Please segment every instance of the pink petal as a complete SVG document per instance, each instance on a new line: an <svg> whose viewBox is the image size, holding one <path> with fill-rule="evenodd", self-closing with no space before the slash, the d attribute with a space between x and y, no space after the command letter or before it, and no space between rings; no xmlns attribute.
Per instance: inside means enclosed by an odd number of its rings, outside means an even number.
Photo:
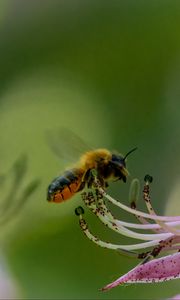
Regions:
<svg viewBox="0 0 180 300"><path fill-rule="evenodd" d="M175 296L169 299L173 300L179 300L180 298L180 294L179 294Z"/></svg>
<svg viewBox="0 0 180 300"><path fill-rule="evenodd" d="M158 282L180 278L180 252L174 254L159 258L160 259L155 259L144 264L140 265L137 266L126 274L122 276L118 279L112 283L109 284L103 288L101 289L104 291L125 283L149 283Z"/></svg>

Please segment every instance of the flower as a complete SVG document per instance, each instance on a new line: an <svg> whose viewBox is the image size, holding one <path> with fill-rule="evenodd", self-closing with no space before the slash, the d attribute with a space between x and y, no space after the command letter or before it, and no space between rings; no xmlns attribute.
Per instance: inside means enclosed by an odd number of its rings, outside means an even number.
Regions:
<svg viewBox="0 0 180 300"><path fill-rule="evenodd" d="M178 227L180 224L180 216L160 216L156 214L151 204L149 187L153 177L146 175L144 179L145 181L143 192L143 196L147 209L147 213L137 210L136 206L139 195L139 182L137 179L133 179L130 187L129 200L130 198L130 207L123 204L113 198L104 191L95 177L95 185L96 197L93 192L83 193L82 196L86 205L106 226L120 234L136 239L142 240L144 242L128 245L122 245L109 243L101 240L91 233L83 216L84 211L82 207L78 207L75 212L79 217L80 226L86 236L96 244L102 247L115 250L133 256L142 260L141 263L127 273L111 283L102 288L102 292L122 284L127 283L147 283L160 282L180 278L180 251L180 231ZM104 198L116 206L134 215L137 219L139 223L131 223L116 219L108 208L104 199ZM135 231L135 229L146 230L152 231L149 233L140 233ZM171 254L157 258L158 255L168 251L172 252ZM149 251L143 252L135 252L134 250L146 249L147 247Z"/></svg>
<svg viewBox="0 0 180 300"><path fill-rule="evenodd" d="M160 282L173 279L180 278L180 252L163 257L159 258L137 266L126 274L122 276L112 283L109 284L102 289L103 291L108 290L121 284L128 283L149 283Z"/></svg>
<svg viewBox="0 0 180 300"><path fill-rule="evenodd" d="M21 294L21 290L18 283L9 270L6 262L2 254L0 254L0 299L19 299Z"/></svg>
<svg viewBox="0 0 180 300"><path fill-rule="evenodd" d="M179 300L180 298L180 294L175 295L172 299L171 297L171 300Z"/></svg>

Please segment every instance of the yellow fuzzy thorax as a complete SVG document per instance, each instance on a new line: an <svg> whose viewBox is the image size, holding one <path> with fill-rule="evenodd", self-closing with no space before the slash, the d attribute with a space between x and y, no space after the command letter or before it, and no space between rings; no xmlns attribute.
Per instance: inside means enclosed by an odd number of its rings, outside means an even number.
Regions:
<svg viewBox="0 0 180 300"><path fill-rule="evenodd" d="M111 159L112 154L106 149L97 149L95 150L89 151L82 155L80 159L80 167L83 169L92 169L97 167L97 163L103 160L105 164L107 162Z"/></svg>

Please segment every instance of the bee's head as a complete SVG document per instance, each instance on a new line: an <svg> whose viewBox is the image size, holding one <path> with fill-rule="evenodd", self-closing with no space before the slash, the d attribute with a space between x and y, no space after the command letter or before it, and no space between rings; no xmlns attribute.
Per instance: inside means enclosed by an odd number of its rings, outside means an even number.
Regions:
<svg viewBox="0 0 180 300"><path fill-rule="evenodd" d="M125 183L126 181L126 179L129 174L126 168L126 159L128 155L137 149L138 148L133 148L132 150L127 153L124 157L119 154L112 154L111 163L112 167L113 165L114 173L115 177L116 177L120 180L122 179Z"/></svg>

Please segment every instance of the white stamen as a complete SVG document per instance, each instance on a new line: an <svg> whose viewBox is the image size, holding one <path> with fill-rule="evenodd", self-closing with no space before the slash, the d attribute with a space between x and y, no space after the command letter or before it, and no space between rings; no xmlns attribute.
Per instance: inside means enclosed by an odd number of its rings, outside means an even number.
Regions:
<svg viewBox="0 0 180 300"><path fill-rule="evenodd" d="M180 216L167 216L151 215L147 213L142 212L138 210L135 210L129 207L114 199L109 195L101 188L99 188L100 191L105 198L115 205L128 212L136 215L141 216L145 218L154 220L169 221L180 221Z"/></svg>
<svg viewBox="0 0 180 300"><path fill-rule="evenodd" d="M171 233L152 234L145 234L137 233L124 227L116 222L117 220L113 218L114 219L109 220L109 218L100 211L102 210L98 210L96 205L93 203L88 203L88 201L85 201L86 204L101 221L111 229L125 236L137 239L146 240L157 240L166 239L174 235ZM111 216L113 217L112 214Z"/></svg>
<svg viewBox="0 0 180 300"><path fill-rule="evenodd" d="M144 187L144 197L145 203L150 215L154 216L154 215L158 216L157 215L154 210L151 204L149 193L147 193L146 189L149 189L149 184L147 181ZM163 229L168 232L172 232L170 233L180 235L180 231L170 227L166 224L163 222L159 220L156 220L157 224Z"/></svg>
<svg viewBox="0 0 180 300"><path fill-rule="evenodd" d="M134 244L130 245L122 245L114 244L107 242L105 242L99 239L92 234L89 230L85 221L82 217L82 215L80 215L80 225L83 231L88 238L96 244L104 248L106 248L116 250L135 250L142 249L158 245L158 244L160 241L161 240L156 240L150 241L143 243Z"/></svg>

